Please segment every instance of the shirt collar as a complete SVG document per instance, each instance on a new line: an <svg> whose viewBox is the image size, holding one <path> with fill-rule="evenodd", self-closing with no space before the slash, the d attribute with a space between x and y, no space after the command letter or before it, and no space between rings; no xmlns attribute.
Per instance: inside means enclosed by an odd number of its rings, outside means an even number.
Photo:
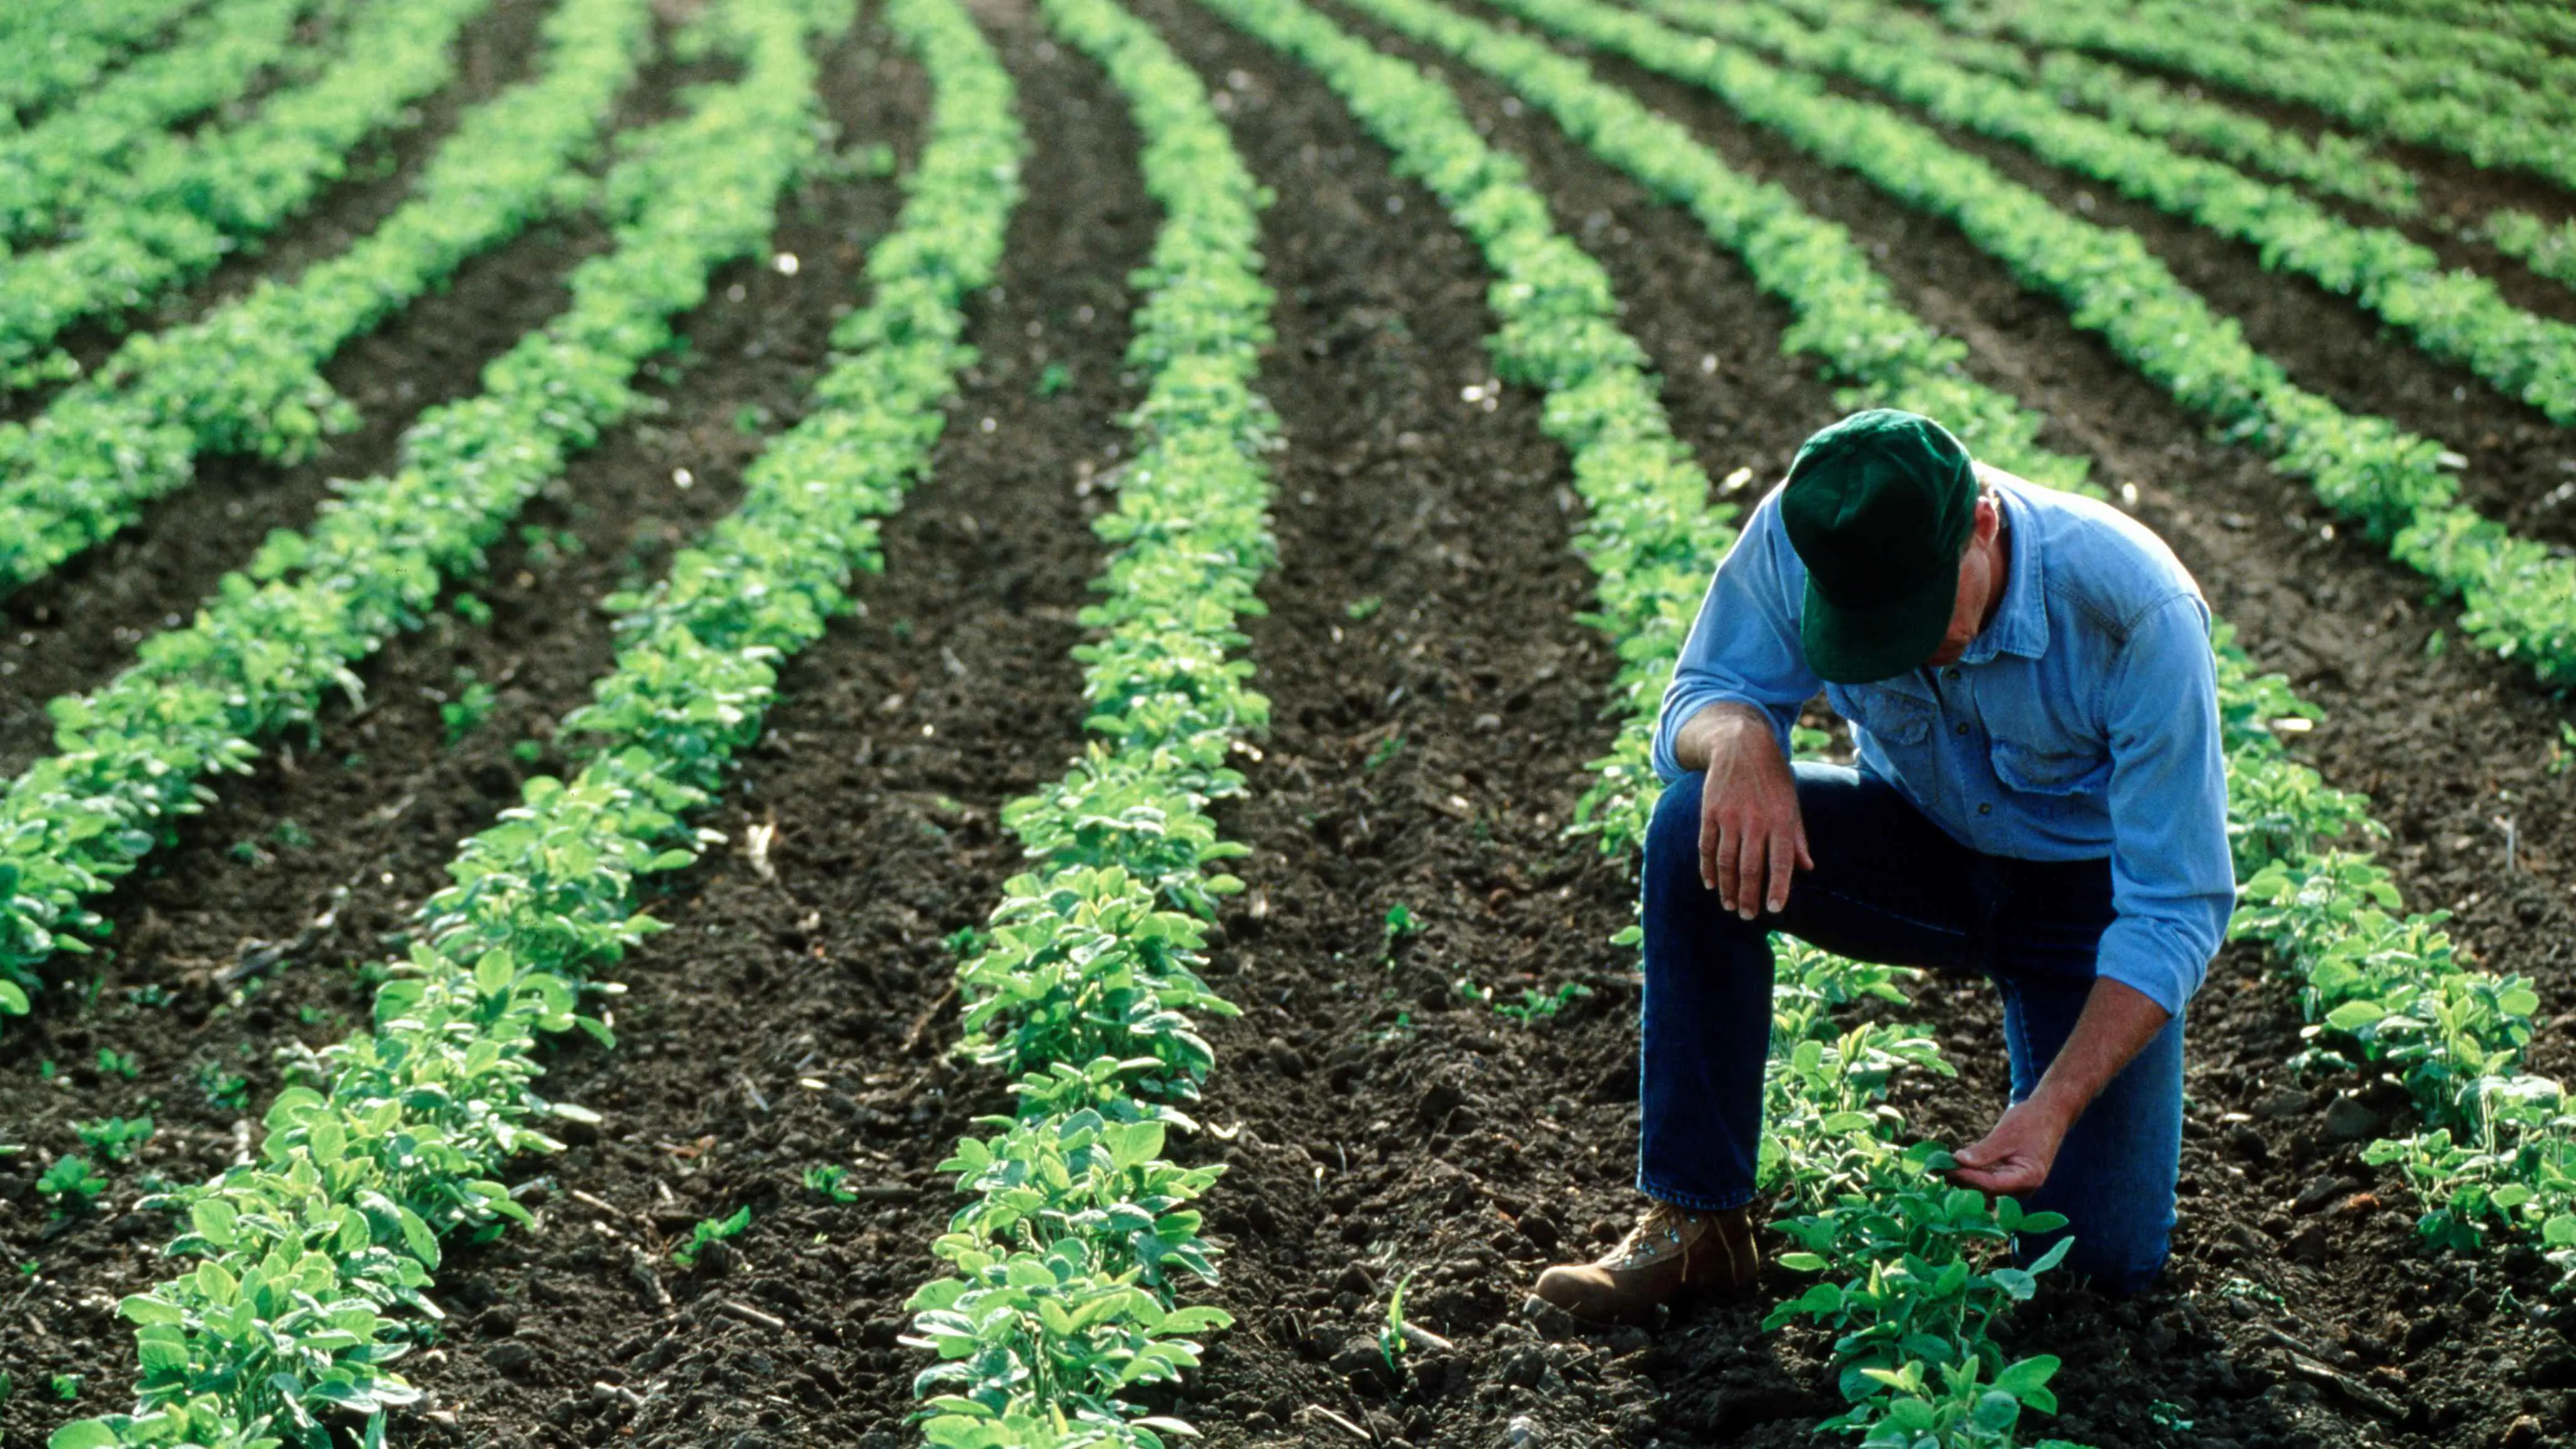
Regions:
<svg viewBox="0 0 2576 1449"><path fill-rule="evenodd" d="M1995 482L1995 497L2004 522L2009 574L2004 597L1992 621L1971 640L1959 658L1962 665L1983 664L2004 652L2036 660L2045 653L2048 641L2044 585L2045 559L2033 507L1996 469L1984 474Z"/></svg>

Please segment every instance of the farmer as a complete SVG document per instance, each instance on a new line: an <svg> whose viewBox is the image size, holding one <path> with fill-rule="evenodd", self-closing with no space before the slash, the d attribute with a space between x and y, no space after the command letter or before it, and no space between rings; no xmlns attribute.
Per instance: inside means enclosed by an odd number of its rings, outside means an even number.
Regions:
<svg viewBox="0 0 2576 1449"><path fill-rule="evenodd" d="M1747 1288L1759 1267L1752 1215L1773 976L1768 934L1777 929L1856 960L1988 975L2001 990L2012 1099L1989 1133L1957 1154L1954 1181L2068 1217L2069 1267L2120 1293L2150 1284L2169 1253L2182 1115L2183 1010L2219 944L2234 900L2208 610L2194 582L2159 538L2112 508L1976 465L1953 435L1924 416L1880 408L1846 418L1809 438L1720 565L1665 696L1652 756L1665 786L1644 847L1640 1190L1652 1201L1624 1242L1596 1262L1547 1269L1538 1296L1586 1320L1630 1320L1681 1296ZM1787 759L1790 727L1818 688L1852 727L1857 769Z"/></svg>

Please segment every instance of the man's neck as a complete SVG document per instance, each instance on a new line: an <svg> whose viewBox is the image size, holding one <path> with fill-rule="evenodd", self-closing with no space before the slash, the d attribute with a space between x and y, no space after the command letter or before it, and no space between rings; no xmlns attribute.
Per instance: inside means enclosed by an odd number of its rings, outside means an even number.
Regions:
<svg viewBox="0 0 2576 1449"><path fill-rule="evenodd" d="M1998 504L1998 528L1989 545L1989 594L1980 618L1978 632L1980 636L1993 625L2008 590L2011 570L2010 523L2008 515L2004 515Z"/></svg>

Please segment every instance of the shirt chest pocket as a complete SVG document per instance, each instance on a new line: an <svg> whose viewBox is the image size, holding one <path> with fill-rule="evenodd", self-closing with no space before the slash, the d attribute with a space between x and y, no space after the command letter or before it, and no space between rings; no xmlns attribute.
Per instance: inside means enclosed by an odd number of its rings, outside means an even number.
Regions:
<svg viewBox="0 0 2576 1449"><path fill-rule="evenodd" d="M1839 687L1828 690L1828 702L1845 718L1868 733L1884 747L1909 747L1922 745L1931 735L1935 712L1931 703L1889 690Z"/></svg>
<svg viewBox="0 0 2576 1449"><path fill-rule="evenodd" d="M2075 741L2054 740L2042 745L1998 737L1992 740L1991 760L1997 780L2009 789L2021 792L2045 795L2071 795L2093 792L2107 788L2111 767L2107 752Z"/></svg>

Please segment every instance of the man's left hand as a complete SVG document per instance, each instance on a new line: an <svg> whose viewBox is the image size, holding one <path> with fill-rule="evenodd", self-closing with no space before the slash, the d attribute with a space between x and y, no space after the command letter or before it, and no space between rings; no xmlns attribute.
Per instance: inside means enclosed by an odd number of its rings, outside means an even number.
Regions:
<svg viewBox="0 0 2576 1449"><path fill-rule="evenodd" d="M2010 1107L1984 1139L1954 1152L1953 1182L1997 1195L2018 1197L2034 1192L2046 1182L2070 1121L2035 1097Z"/></svg>

